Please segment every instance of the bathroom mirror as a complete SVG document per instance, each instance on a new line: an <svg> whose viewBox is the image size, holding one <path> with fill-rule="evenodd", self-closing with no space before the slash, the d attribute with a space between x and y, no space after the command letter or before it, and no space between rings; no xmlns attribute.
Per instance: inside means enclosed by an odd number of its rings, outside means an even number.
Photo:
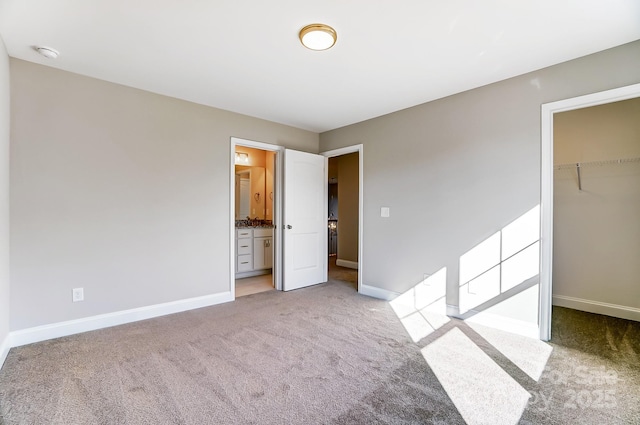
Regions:
<svg viewBox="0 0 640 425"><path fill-rule="evenodd" d="M264 220L266 217L266 192L265 167L258 167L235 165L235 203L236 219L241 220L249 217L253 219L259 219Z"/></svg>

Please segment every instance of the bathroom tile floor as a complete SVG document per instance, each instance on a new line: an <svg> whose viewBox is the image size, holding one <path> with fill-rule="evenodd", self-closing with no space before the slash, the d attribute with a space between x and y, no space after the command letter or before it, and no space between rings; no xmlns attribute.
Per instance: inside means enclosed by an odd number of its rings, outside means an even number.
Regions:
<svg viewBox="0 0 640 425"><path fill-rule="evenodd" d="M273 274L266 274L258 276L240 279L236 279L235 286L236 294L236 298L239 297L272 290L274 290L273 281Z"/></svg>

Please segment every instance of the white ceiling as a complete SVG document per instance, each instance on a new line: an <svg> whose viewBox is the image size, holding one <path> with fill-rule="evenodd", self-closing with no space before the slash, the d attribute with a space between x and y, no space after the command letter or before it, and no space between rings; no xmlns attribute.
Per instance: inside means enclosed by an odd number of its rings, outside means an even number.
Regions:
<svg viewBox="0 0 640 425"><path fill-rule="evenodd" d="M207 0L0 0L0 33L12 57L317 132L337 128L640 39L640 0L409 0L335 0L313 1L287 0ZM304 25L317 22L332 25L338 33L338 41L332 50L317 52L301 47L297 34ZM31 48L35 45L47 45L62 52L57 60L44 59Z"/></svg>

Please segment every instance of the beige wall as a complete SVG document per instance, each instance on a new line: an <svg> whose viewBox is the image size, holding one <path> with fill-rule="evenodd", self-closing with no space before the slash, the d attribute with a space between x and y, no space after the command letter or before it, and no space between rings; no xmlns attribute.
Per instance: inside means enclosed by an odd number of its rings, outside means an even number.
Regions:
<svg viewBox="0 0 640 425"><path fill-rule="evenodd" d="M229 268L230 222L230 136L318 153L318 134L166 97L18 60L11 59L12 116L11 167L11 267L11 329L15 330L94 315L228 291L230 282ZM84 287L85 302L71 303L71 288Z"/></svg>
<svg viewBox="0 0 640 425"><path fill-rule="evenodd" d="M582 191L578 191L577 174L575 168L554 170L554 230L553 293L557 295L635 308L640 308L640 172L640 162L589 166L588 161L613 160L628 158L640 158L640 97L635 99L561 113L554 115L554 162L558 164L588 162L581 170Z"/></svg>
<svg viewBox="0 0 640 425"><path fill-rule="evenodd" d="M447 267L447 304L458 306L459 262L462 255L540 203L540 128L541 104L640 82L640 40L626 45L360 123L321 134L320 139L321 152L362 143L365 147L364 164L364 212L363 283L392 291L403 292L422 280L425 272L430 274ZM533 323L537 320L537 290L526 291L493 309L494 313ZM380 206L390 206L390 218L380 218Z"/></svg>
<svg viewBox="0 0 640 425"><path fill-rule="evenodd" d="M11 154L11 330L225 291L229 284L229 137L234 136L312 152L324 151L361 143L367 145L364 168L365 284L400 292L422 280L423 275L447 267L448 303L457 305L458 264L461 255L539 203L540 159L540 104L640 82L640 41L334 131L319 135L293 128L153 94L17 60L11 60L12 149ZM495 310L523 320L534 320L536 295ZM85 303L70 303L73 287L85 287ZM379 206L391 206L391 218L381 219Z"/></svg>
<svg viewBox="0 0 640 425"><path fill-rule="evenodd" d="M614 159L640 157L640 98L639 98L554 114L554 164L596 161Z"/></svg>
<svg viewBox="0 0 640 425"><path fill-rule="evenodd" d="M337 158L338 191L338 213L339 219L338 224L337 259L358 263L358 223L359 179L359 153L355 152L350 154L344 155Z"/></svg>
<svg viewBox="0 0 640 425"><path fill-rule="evenodd" d="M4 43L0 37L0 367L2 363L2 345L8 335L10 327L10 308L9 243L9 152L10 130L10 87L9 58Z"/></svg>
<svg viewBox="0 0 640 425"><path fill-rule="evenodd" d="M250 178L251 188L251 199L250 197L251 207L250 216L253 218L264 219L266 211L266 202L265 198L266 182L265 180L266 176L265 167L253 167Z"/></svg>

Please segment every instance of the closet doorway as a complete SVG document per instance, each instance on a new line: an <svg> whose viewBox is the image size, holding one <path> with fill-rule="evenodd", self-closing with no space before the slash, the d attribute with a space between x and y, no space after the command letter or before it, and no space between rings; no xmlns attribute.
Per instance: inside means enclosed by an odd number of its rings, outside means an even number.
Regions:
<svg viewBox="0 0 640 425"><path fill-rule="evenodd" d="M353 286L356 291L361 292L362 286L362 279L363 183L363 145L356 145L350 147L329 151L322 154L328 158L327 175L327 233L328 279L344 282Z"/></svg>
<svg viewBox="0 0 640 425"><path fill-rule="evenodd" d="M634 319L633 311L640 311L640 290L637 285L640 272L640 201L640 97L558 113L554 116L554 204L553 305L629 319Z"/></svg>
<svg viewBox="0 0 640 425"><path fill-rule="evenodd" d="M573 203L605 201L597 208L615 209L615 199L605 199L609 197L625 199L622 203L638 205L638 199L631 199L638 187L635 183L624 183L630 190L621 198L619 194L602 192L603 186L627 174L629 178L638 173L637 134L634 143L616 142L616 152L609 152L600 144L589 143L588 156L577 158L569 156L576 153L559 152L558 161L554 160L555 119L563 120L562 113L640 98L640 84L628 86L542 105L541 152L541 215L540 316L540 339L551 340L551 316L553 304L633 320L640 320L640 306L630 306L628 301L637 302L640 298L636 287L629 293L623 287L607 292L616 297L626 294L627 299L618 298L607 301L594 300L598 293L604 293L612 276L600 277L600 282L581 295L569 295L556 292L554 271L565 264L554 265L555 252L554 229L558 229L554 222L555 208L554 179L557 173L575 173L571 176L564 175L563 187L556 194L569 193ZM601 240L590 238L586 247L597 253L592 265L608 267L618 261L624 262L624 254L616 254L609 249L620 242L628 242L624 236L610 234ZM596 224L614 224L618 217L599 217ZM588 216L592 211L585 210L586 206L582 205L580 214ZM566 285L558 282L558 290L567 290ZM576 251L585 248L574 242L573 247ZM580 264L591 266L588 259L583 259ZM574 216L574 220L581 221L585 218ZM562 246L565 255L572 255ZM639 233L630 227L629 233ZM572 261L558 257L557 261ZM587 153L578 151L577 155L587 155ZM560 216L566 212L558 210ZM574 208L568 204L565 208ZM618 118L614 113L614 121ZM560 206L565 204L563 199Z"/></svg>

